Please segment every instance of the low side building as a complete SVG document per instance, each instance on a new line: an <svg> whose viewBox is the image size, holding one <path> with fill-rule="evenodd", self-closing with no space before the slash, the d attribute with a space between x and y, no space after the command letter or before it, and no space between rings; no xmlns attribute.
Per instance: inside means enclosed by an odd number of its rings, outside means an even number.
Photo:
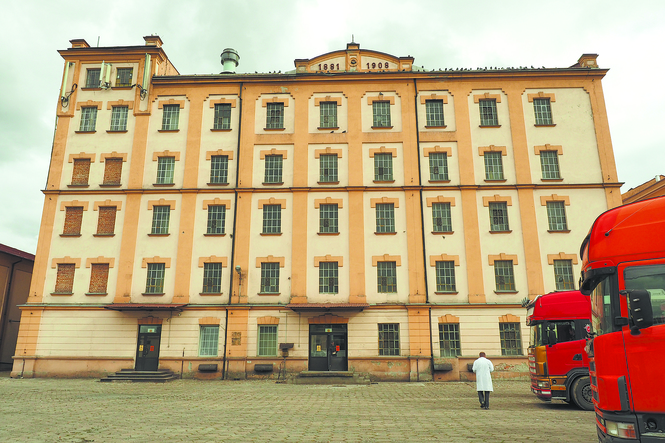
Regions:
<svg viewBox="0 0 665 443"><path fill-rule="evenodd" d="M622 195L622 203L625 204L665 195L665 176L659 175L654 178L634 188L632 188Z"/></svg>
<svg viewBox="0 0 665 443"><path fill-rule="evenodd" d="M527 376L528 331L520 301L548 292L574 288L579 270L578 248L597 214L621 203L601 83L607 70L597 67L595 54L584 54L573 67L428 71L414 66L414 57L399 57L351 44L311 59L296 59L294 71L258 74L236 74L239 56L233 49L222 52L223 74L181 76L167 57L159 37L149 36L142 47L91 47L83 40L72 40L72 47L60 52L65 61L57 113L58 120L30 298L25 306L13 374L27 376L99 376L122 369L170 369L186 377L239 378L292 375L305 371L349 370L377 380L466 380L468 363L484 350L500 370L497 376Z"/></svg>

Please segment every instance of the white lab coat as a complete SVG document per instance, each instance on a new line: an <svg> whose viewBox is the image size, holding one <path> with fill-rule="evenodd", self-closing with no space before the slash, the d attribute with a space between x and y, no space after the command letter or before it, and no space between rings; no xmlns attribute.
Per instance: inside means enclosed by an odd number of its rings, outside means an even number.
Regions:
<svg viewBox="0 0 665 443"><path fill-rule="evenodd" d="M481 357L474 361L472 369L476 376L476 383L477 391L493 391L493 387L492 382L491 373L494 369L492 362L488 359L484 357Z"/></svg>

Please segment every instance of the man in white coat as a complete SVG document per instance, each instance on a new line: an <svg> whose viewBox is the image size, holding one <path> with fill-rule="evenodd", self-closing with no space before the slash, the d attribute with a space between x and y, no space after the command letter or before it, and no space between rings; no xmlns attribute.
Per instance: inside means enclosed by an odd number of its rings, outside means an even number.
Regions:
<svg viewBox="0 0 665 443"><path fill-rule="evenodd" d="M476 376L476 385L480 403L482 409L489 409L489 396L493 389L491 374L494 369L492 362L486 358L485 352L480 352L478 359L474 361L472 369Z"/></svg>

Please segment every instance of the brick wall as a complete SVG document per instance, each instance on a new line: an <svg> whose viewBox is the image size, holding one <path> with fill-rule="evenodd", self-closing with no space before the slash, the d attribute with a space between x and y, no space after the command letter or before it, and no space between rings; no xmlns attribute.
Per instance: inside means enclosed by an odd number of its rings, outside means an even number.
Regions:
<svg viewBox="0 0 665 443"><path fill-rule="evenodd" d="M87 185L89 176L90 168L90 159L74 159L73 171L72 178L72 185Z"/></svg>
<svg viewBox="0 0 665 443"><path fill-rule="evenodd" d="M109 270L109 263L101 263L99 264L91 264L91 277L90 282L89 293L96 294L105 294L107 291L107 285Z"/></svg>
<svg viewBox="0 0 665 443"><path fill-rule="evenodd" d="M104 184L120 184L121 180L122 166L123 162L122 158L105 158L105 169L103 181Z"/></svg>
<svg viewBox="0 0 665 443"><path fill-rule="evenodd" d="M75 264L58 264L57 273L56 284L54 292L57 293L72 293L73 289L73 284L75 269Z"/></svg>
<svg viewBox="0 0 665 443"><path fill-rule="evenodd" d="M114 234L115 222L116 216L116 212L117 208L114 206L109 206L105 207L99 207L99 214L97 232L98 235L107 235Z"/></svg>
<svg viewBox="0 0 665 443"><path fill-rule="evenodd" d="M63 235L80 235L80 231L81 227L83 212L83 207L73 206L71 207L67 207L66 210L65 220L63 230Z"/></svg>

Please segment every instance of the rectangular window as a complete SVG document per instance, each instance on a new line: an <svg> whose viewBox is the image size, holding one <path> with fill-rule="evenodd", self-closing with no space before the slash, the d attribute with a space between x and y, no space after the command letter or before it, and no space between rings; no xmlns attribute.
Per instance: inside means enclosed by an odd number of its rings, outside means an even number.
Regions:
<svg viewBox="0 0 665 443"><path fill-rule="evenodd" d="M397 293L396 268L396 262L377 262L377 292L382 293Z"/></svg>
<svg viewBox="0 0 665 443"><path fill-rule="evenodd" d="M216 155L211 157L211 161L210 184L228 184L228 155Z"/></svg>
<svg viewBox="0 0 665 443"><path fill-rule="evenodd" d="M258 338L258 356L277 356L277 325L259 325Z"/></svg>
<svg viewBox="0 0 665 443"><path fill-rule="evenodd" d="M550 102L550 98L538 98L533 100L534 109L535 117L535 125L552 125L552 119Z"/></svg>
<svg viewBox="0 0 665 443"><path fill-rule="evenodd" d="M265 168L264 183L275 184L281 184L283 181L282 177L283 167L283 155L265 155Z"/></svg>
<svg viewBox="0 0 665 443"><path fill-rule="evenodd" d="M560 179L560 174L558 158L558 151L540 151L540 161L541 165L542 179Z"/></svg>
<svg viewBox="0 0 665 443"><path fill-rule="evenodd" d="M207 231L205 232L208 234L225 234L225 221L226 209L225 205L208 205Z"/></svg>
<svg viewBox="0 0 665 443"><path fill-rule="evenodd" d="M126 131L127 129L128 106L113 106L112 109L110 131Z"/></svg>
<svg viewBox="0 0 665 443"><path fill-rule="evenodd" d="M480 126L498 126L498 120L496 104L496 99L486 99L484 100L479 100L480 120Z"/></svg>
<svg viewBox="0 0 665 443"><path fill-rule="evenodd" d="M199 351L199 356L204 357L212 356L213 357L218 355L219 331L219 326L215 325L201 325L200 328Z"/></svg>
<svg viewBox="0 0 665 443"><path fill-rule="evenodd" d="M81 118L79 131L84 132L94 132L96 127L97 107L81 107Z"/></svg>
<svg viewBox="0 0 665 443"><path fill-rule="evenodd" d="M400 356L399 324L378 324L379 348L379 355L392 356Z"/></svg>
<svg viewBox="0 0 665 443"><path fill-rule="evenodd" d="M516 292L513 269L513 260L494 260L494 268L496 288L496 292Z"/></svg>
<svg viewBox="0 0 665 443"><path fill-rule="evenodd" d="M504 178L503 168L502 161L502 152L484 152L484 160L485 172L486 180L503 180Z"/></svg>
<svg viewBox="0 0 665 443"><path fill-rule="evenodd" d="M501 348L502 355L522 355L522 348L520 327L520 323L499 323Z"/></svg>
<svg viewBox="0 0 665 443"><path fill-rule="evenodd" d="M177 104L173 105L163 105L162 130L178 130L179 122L179 116L180 106Z"/></svg>
<svg viewBox="0 0 665 443"><path fill-rule="evenodd" d="M261 278L260 293L279 293L279 285L280 263L261 263Z"/></svg>
<svg viewBox="0 0 665 443"><path fill-rule="evenodd" d="M572 260L554 260L554 272L555 278L556 290L560 291L565 290L575 290L575 282L573 276L573 271Z"/></svg>
<svg viewBox="0 0 665 443"><path fill-rule="evenodd" d="M504 232L510 230L508 219L507 206L507 202L489 202L490 230L496 232Z"/></svg>
<svg viewBox="0 0 665 443"><path fill-rule="evenodd" d="M121 185L121 179L123 160L122 158L105 158L105 167L103 181L103 185Z"/></svg>
<svg viewBox="0 0 665 443"><path fill-rule="evenodd" d="M117 73L115 87L128 87L132 85L133 68L118 68Z"/></svg>
<svg viewBox="0 0 665 443"><path fill-rule="evenodd" d="M100 88L100 76L101 68L94 68L92 69L87 69L86 74L86 88Z"/></svg>
<svg viewBox="0 0 665 443"><path fill-rule="evenodd" d="M109 263L100 263L98 264L91 264L91 276L89 290L88 294L107 294L107 285L109 273Z"/></svg>
<svg viewBox="0 0 665 443"><path fill-rule="evenodd" d="M327 154L325 155L320 155L319 159L320 173L320 182L339 182L338 173L338 158L337 154Z"/></svg>
<svg viewBox="0 0 665 443"><path fill-rule="evenodd" d="M459 328L459 324L455 323L440 323L439 328L440 357L456 357L461 355L461 349Z"/></svg>
<svg viewBox="0 0 665 443"><path fill-rule="evenodd" d="M394 203L387 203L385 204L376 204L376 233L395 233L395 224Z"/></svg>
<svg viewBox="0 0 665 443"><path fill-rule="evenodd" d="M71 207L66 207L65 220L64 222L63 235L80 236L83 212L83 207L73 206L69 206Z"/></svg>
<svg viewBox="0 0 665 443"><path fill-rule="evenodd" d="M436 292L456 292L455 271L454 261L436 261Z"/></svg>
<svg viewBox="0 0 665 443"><path fill-rule="evenodd" d="M322 294L338 294L338 262L319 262L319 292Z"/></svg>
<svg viewBox="0 0 665 443"><path fill-rule="evenodd" d="M215 111L213 129L230 129L231 109L231 104L215 104L214 113Z"/></svg>
<svg viewBox="0 0 665 443"><path fill-rule="evenodd" d="M146 294L160 294L164 293L165 264L166 263L148 263L147 266Z"/></svg>
<svg viewBox="0 0 665 443"><path fill-rule="evenodd" d="M267 103L267 112L266 129L284 129L284 103Z"/></svg>
<svg viewBox="0 0 665 443"><path fill-rule="evenodd" d="M281 233L281 205L263 205L263 234L277 234Z"/></svg>
<svg viewBox="0 0 665 443"><path fill-rule="evenodd" d="M390 101L375 101L372 103L373 107L373 127L391 127Z"/></svg>
<svg viewBox="0 0 665 443"><path fill-rule="evenodd" d="M222 263L204 263L204 267L203 284L202 293L217 294L221 293Z"/></svg>
<svg viewBox="0 0 665 443"><path fill-rule="evenodd" d="M113 235L115 226L117 207L115 206L100 206L98 209L99 214L98 219L98 223L96 235Z"/></svg>
<svg viewBox="0 0 665 443"><path fill-rule="evenodd" d="M85 158L83 159L74 159L73 166L72 181L71 185L80 185L78 186L88 185L88 181L90 169L90 164L91 162L89 158Z"/></svg>
<svg viewBox="0 0 665 443"><path fill-rule="evenodd" d="M450 203L432 203L432 210L433 232L452 232L451 208Z"/></svg>
<svg viewBox="0 0 665 443"><path fill-rule="evenodd" d="M158 157L157 173L157 177L156 184L174 184L175 157Z"/></svg>
<svg viewBox="0 0 665 443"><path fill-rule="evenodd" d="M338 204L322 204L319 206L320 212L320 233L338 233Z"/></svg>
<svg viewBox="0 0 665 443"><path fill-rule="evenodd" d="M391 153L385 153L381 154L374 154L374 181L393 181L393 159Z"/></svg>
<svg viewBox="0 0 665 443"><path fill-rule="evenodd" d="M57 265L57 270L56 283L54 293L63 294L73 294L73 285L75 270L75 264L61 264L63 263Z"/></svg>
<svg viewBox="0 0 665 443"><path fill-rule="evenodd" d="M170 210L170 206L153 206L153 210L152 227L151 234L168 234L169 232Z"/></svg>
<svg viewBox="0 0 665 443"><path fill-rule="evenodd" d="M446 153L429 153L429 159L430 181L445 181L449 180L448 172L447 155Z"/></svg>
<svg viewBox="0 0 665 443"><path fill-rule="evenodd" d="M565 211L565 201L552 201L546 203L548 219L549 229L551 231L566 231L568 230Z"/></svg>
<svg viewBox="0 0 665 443"><path fill-rule="evenodd" d="M338 128L337 119L337 102L320 102L320 128Z"/></svg>
<svg viewBox="0 0 665 443"><path fill-rule="evenodd" d="M445 126L444 120L443 107L443 100L426 100L426 114L427 126Z"/></svg>

